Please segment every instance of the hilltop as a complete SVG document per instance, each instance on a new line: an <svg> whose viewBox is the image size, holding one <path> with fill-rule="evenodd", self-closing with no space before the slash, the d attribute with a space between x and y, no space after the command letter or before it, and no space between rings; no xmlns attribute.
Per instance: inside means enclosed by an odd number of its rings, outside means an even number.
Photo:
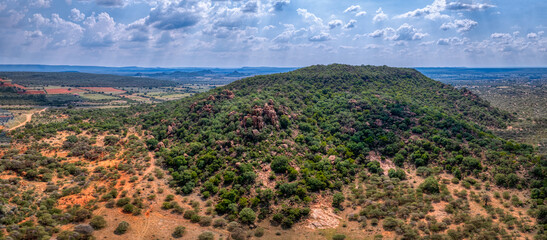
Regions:
<svg viewBox="0 0 547 240"><path fill-rule="evenodd" d="M314 238L341 239L345 236L352 239L382 235L387 238L464 239L487 237L528 238L542 236L547 210L543 204L547 160L528 145L505 140L495 135L492 130L506 127L514 120L513 116L494 107L466 89L458 89L430 79L413 69L367 66L314 65L286 73L251 77L183 99L154 105L139 105L117 110L55 110L46 112L38 119L11 134L15 142L13 149L4 151L0 162L6 183L14 187L4 190L5 198L17 211L11 217L1 216L0 223L8 226L9 235L24 235L40 226L42 236L87 236L91 234L73 226L103 218L105 227L94 227L94 236L112 238L114 229L122 220L131 224L125 236L132 238L166 238L177 235L174 226L179 225L178 233L191 238L208 231L216 237L285 239ZM32 201L7 200L21 197L15 189L22 186L50 189L43 195L30 193ZM32 211L22 211L30 206L41 206ZM53 228L61 228L64 232L56 233ZM62 218L63 214L71 215L69 219ZM152 224L157 231L149 231Z"/></svg>

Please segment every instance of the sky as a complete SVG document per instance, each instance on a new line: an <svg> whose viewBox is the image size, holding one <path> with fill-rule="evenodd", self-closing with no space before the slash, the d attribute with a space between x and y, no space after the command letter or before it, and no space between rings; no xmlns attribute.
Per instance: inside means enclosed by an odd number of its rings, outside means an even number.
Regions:
<svg viewBox="0 0 547 240"><path fill-rule="evenodd" d="M413 67L547 67L547 0L380 0L369 1L347 0L210 0L199 1L189 0L0 0L0 64L28 64L169 67L227 67L260 66L299 67L316 64L342 63L357 65L365 64Z"/></svg>

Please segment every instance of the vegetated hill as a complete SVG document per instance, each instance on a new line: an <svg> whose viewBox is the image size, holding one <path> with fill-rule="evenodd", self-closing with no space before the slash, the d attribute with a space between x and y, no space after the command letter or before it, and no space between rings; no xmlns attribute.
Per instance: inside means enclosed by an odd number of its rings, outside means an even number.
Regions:
<svg viewBox="0 0 547 240"><path fill-rule="evenodd" d="M490 132L489 128L505 127L512 117L488 104L467 90L460 90L429 79L413 69L365 66L330 65L306 67L293 72L248 78L186 99L151 106L143 105L121 110L59 110L50 113L51 123L29 125L11 135L20 144L35 142L28 151L51 150L47 143L60 131L67 136L62 148L97 164L115 162L116 168L94 169L104 177L131 176L132 181L95 187L95 194L89 182L98 179L74 170L75 166L64 167L82 183L77 190L93 196L85 206L89 209L101 208L104 203L93 201L120 201L125 198L116 196L119 191L131 191L136 202L128 206L130 199L117 204L125 213L138 212L156 204L148 191L140 191L141 179L155 180L150 171L143 171L145 151L139 139L144 141L148 150L154 152L155 162L171 173L168 182L174 192L192 199L193 210L181 210L178 202L169 197L161 206L165 211L180 212L187 220L178 220L190 232L213 230L209 226L214 216L214 227L224 228L222 221L239 221L227 227L232 238L239 239L254 231L256 237L266 228L266 235L293 234L295 238L314 238L325 237L315 228L332 228L334 232L358 238L380 234L390 238L416 239L421 237L459 239L502 237L514 238L544 236L547 211L543 201L546 195L547 160L530 146L501 139ZM52 168L54 160L40 162L17 159L37 169ZM5 169L26 177L24 169L5 164ZM100 136L106 147L93 145L93 136ZM70 192L66 185L62 193L79 195L78 191ZM40 170L30 175L40 179ZM298 225L298 231L290 231L293 225ZM68 116L65 121L54 116ZM257 230L248 226L258 224Z"/></svg>
<svg viewBox="0 0 547 240"><path fill-rule="evenodd" d="M174 86L177 84L171 81L149 78L121 76L105 74L96 74L72 72L0 72L0 77L5 77L13 80L14 83L26 86L43 86L47 85L81 87L165 87Z"/></svg>

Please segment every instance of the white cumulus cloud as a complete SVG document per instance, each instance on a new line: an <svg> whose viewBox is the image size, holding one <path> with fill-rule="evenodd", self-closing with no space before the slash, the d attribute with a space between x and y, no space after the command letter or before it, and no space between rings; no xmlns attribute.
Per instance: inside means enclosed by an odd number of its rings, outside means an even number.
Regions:
<svg viewBox="0 0 547 240"><path fill-rule="evenodd" d="M383 12L382 8L380 8L376 11L376 15L373 18L373 22L375 23L384 21L388 19L388 15Z"/></svg>
<svg viewBox="0 0 547 240"><path fill-rule="evenodd" d="M418 29L407 23L403 23L399 28L395 29L390 27L382 29L375 30L374 32L368 34L367 36L374 38L378 38L382 37L386 40L397 41L405 41L420 40L429 35L430 34L424 33Z"/></svg>
<svg viewBox="0 0 547 240"><path fill-rule="evenodd" d="M442 24L440 28L443 30L455 29L459 32L465 32L470 30L478 24L477 22L470 19L459 19L453 21Z"/></svg>
<svg viewBox="0 0 547 240"><path fill-rule="evenodd" d="M72 21L78 22L84 20L85 18L85 14L80 12L78 9L74 8L72 10L71 8L71 13L69 17Z"/></svg>

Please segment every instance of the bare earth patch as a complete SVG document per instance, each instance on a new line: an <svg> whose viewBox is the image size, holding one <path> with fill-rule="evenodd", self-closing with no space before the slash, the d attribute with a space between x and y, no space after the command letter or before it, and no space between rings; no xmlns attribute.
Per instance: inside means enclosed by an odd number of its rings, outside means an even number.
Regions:
<svg viewBox="0 0 547 240"><path fill-rule="evenodd" d="M320 207L314 207L316 208L311 208L310 216L308 220L307 221L306 227L310 228L311 229L320 229L337 228L340 223L340 219L342 218L332 212L332 208Z"/></svg>

